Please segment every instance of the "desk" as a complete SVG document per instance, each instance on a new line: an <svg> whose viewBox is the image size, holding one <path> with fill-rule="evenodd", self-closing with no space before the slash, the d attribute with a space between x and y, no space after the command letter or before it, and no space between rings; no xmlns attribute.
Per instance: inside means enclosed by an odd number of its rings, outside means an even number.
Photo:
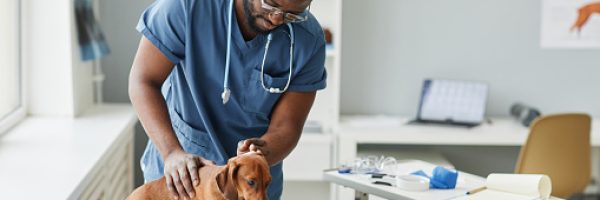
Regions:
<svg viewBox="0 0 600 200"><path fill-rule="evenodd" d="M328 171L325 171L323 176L324 180L337 184L352 188L356 190L356 194L355 199L364 199L369 197L364 194L373 194L387 199L404 200L416 199L433 200L451 199L452 198L465 195L467 191L484 186L485 182L484 178L466 173L462 172L459 172L458 184L456 188L451 190L438 190L434 189L426 191L408 191L400 189L396 187L378 185L372 184L373 180L370 180L366 175L348 174L340 174L335 170ZM431 173L435 167L435 165L426 162L415 160L404 162L398 164L402 174L408 174L415 171L422 170Z"/></svg>
<svg viewBox="0 0 600 200"><path fill-rule="evenodd" d="M526 140L529 132L528 128L521 125L511 118L492 118L490 123L486 123L472 128L460 127L454 127L446 125L437 125L405 124L412 118L388 118L380 120L363 117L343 117L339 126L340 139L349 142L364 144L401 144L434 145L464 145L487 146L521 146ZM592 129L591 145L595 147L600 147L600 129L593 129ZM379 125L375 122L371 123L364 123L360 121L386 121ZM600 120L594 120L592 126L597 128L600 124Z"/></svg>
<svg viewBox="0 0 600 200"><path fill-rule="evenodd" d="M376 195L387 199L402 200L409 200L413 199L426 200L442 200L451 199L465 195L467 191L479 188L485 185L485 178L463 172L459 172L459 175L457 185L455 189L447 190L431 189L427 191L408 191L400 189L396 187L371 184L372 180L367 177L369 176L352 174L340 174L335 170L326 170L323 176L325 181L341 185L352 188L356 190L355 196L354 200L364 200L368 199L368 194ZM425 162L417 160L408 161L399 163L399 168L402 174L407 174L414 171L423 170L430 173L435 167L435 165ZM559 198L551 197L550 200L559 200Z"/></svg>
<svg viewBox="0 0 600 200"><path fill-rule="evenodd" d="M342 117L340 122L338 138L338 153L337 157L338 161L346 161L353 160L357 155L357 146L361 144L389 144L412 145L451 145L474 146L522 146L525 142L529 132L528 128L521 125L511 118L491 118L491 123L485 123L479 126L471 128L457 127L453 127L442 125L409 125L405 124L412 118L400 117L394 118L388 117L357 116L353 117ZM592 125L591 141L592 149L592 176L597 178L600 174L600 129L595 127L600 127L600 120L593 120ZM348 199L348 194L343 194L337 199Z"/></svg>

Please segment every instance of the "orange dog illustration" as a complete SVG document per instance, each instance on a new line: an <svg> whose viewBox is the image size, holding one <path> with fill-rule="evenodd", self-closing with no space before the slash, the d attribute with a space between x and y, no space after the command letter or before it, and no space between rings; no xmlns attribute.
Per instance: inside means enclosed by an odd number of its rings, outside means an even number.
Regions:
<svg viewBox="0 0 600 200"><path fill-rule="evenodd" d="M584 6L579 9L579 14L577 19L571 29L572 31L575 30L580 31L587 22L590 16L594 13L600 13L600 2L594 2L596 3L591 3Z"/></svg>

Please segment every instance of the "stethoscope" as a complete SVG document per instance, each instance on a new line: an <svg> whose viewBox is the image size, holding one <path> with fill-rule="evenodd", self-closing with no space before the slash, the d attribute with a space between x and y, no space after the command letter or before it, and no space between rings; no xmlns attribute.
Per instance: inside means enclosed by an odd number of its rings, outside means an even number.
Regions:
<svg viewBox="0 0 600 200"><path fill-rule="evenodd" d="M261 66L261 84L264 90L270 93L281 93L286 92L288 88L290 83L293 70L293 53L294 41L295 37L294 34L293 27L290 23L286 23L289 30L290 34L288 35L290 39L290 52L289 73L287 82L283 89L275 87L267 87L264 82L264 67L270 44L272 40L272 33L268 34ZM227 42L227 50L225 66L225 70L224 81L223 85L224 89L223 93L221 95L223 104L226 104L229 100L231 93L228 84L228 80L230 64L231 42L232 14L233 10L234 0L230 0L229 15L229 21L227 33L228 33Z"/></svg>

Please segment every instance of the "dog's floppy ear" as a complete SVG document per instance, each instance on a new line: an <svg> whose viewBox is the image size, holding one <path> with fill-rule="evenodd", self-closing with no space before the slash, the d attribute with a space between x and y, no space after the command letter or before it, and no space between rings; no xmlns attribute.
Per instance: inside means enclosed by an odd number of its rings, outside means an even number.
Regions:
<svg viewBox="0 0 600 200"><path fill-rule="evenodd" d="M216 181L219 189L221 193L223 193L226 198L229 199L237 199L237 192L236 187L233 182L233 181L229 175L229 165L226 165L225 167L220 170L216 177Z"/></svg>
<svg viewBox="0 0 600 200"><path fill-rule="evenodd" d="M228 199L238 199L237 182L237 174L239 166L238 162L233 158L228 161L228 162L226 166L220 170L216 178L217 183L220 190L225 196Z"/></svg>
<svg viewBox="0 0 600 200"><path fill-rule="evenodd" d="M230 159L229 158L226 168L228 168L228 173L229 177L228 178L230 179L234 186L237 185L237 178L236 180L238 170L239 168L239 164L236 158L235 157Z"/></svg>

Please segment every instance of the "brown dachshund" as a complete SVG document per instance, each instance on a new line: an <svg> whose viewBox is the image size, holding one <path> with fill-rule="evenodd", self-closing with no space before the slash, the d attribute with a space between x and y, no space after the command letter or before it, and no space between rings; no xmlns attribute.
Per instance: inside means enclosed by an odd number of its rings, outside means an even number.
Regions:
<svg viewBox="0 0 600 200"><path fill-rule="evenodd" d="M585 5L579 9L578 17L571 29L572 31L575 30L580 31L587 22L590 16L594 13L600 13L600 2L594 2L596 3L592 3Z"/></svg>
<svg viewBox="0 0 600 200"><path fill-rule="evenodd" d="M212 200L234 200L238 199L253 200L267 200L267 187L271 180L268 163L262 154L252 152L243 154L228 160L227 164L223 166L210 165L204 166L199 169L200 183L195 189L196 195L194 199L203 200L201 199ZM159 179L145 184L137 188L127 199L132 200L142 199L147 200L167 200L172 198L166 186L166 179L163 177Z"/></svg>

